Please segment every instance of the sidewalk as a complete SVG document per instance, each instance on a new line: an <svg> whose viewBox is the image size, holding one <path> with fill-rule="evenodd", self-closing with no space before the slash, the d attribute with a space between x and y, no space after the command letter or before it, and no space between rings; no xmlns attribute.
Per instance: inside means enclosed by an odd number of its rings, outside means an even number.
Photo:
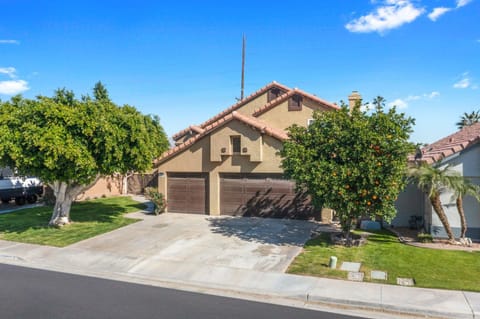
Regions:
<svg viewBox="0 0 480 319"><path fill-rule="evenodd" d="M294 275L277 272L268 272L220 266L208 267L170 260L133 256L126 251L106 252L93 251L73 245L65 248L60 248L10 242L0 240L0 263L50 270L165 287L224 295L267 302L277 299L286 304L290 303L307 307L326 305L355 309L365 309L394 314L409 314L422 316L446 318L480 318L480 293L404 287L391 285L346 281Z"/></svg>

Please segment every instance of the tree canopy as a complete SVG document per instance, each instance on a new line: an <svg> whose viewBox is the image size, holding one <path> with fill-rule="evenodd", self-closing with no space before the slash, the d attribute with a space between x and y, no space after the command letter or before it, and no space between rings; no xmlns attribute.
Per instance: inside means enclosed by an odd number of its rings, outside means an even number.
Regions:
<svg viewBox="0 0 480 319"><path fill-rule="evenodd" d="M74 198L91 184L99 177L118 173L122 174L130 170L143 171L151 168L153 160L169 147L168 141L158 118L141 114L132 106L127 105L119 106L110 101L106 90L100 82L95 86L95 99L88 98L77 99L72 91L59 88L52 97L39 96L34 99L27 99L17 96L6 102L0 102L0 164L16 168L20 174L35 175L53 188L59 205L65 196ZM70 205L66 205L62 213L68 217Z"/></svg>
<svg viewBox="0 0 480 319"><path fill-rule="evenodd" d="M392 109L384 111L384 99L379 97L374 100L375 110L370 114L360 109L360 102L350 111L344 103L339 111L315 112L313 123L306 128L295 125L289 128L290 139L285 142L282 152L282 165L287 176L296 180L298 186L306 189L317 207L329 207L336 211L347 237L354 219L362 216L381 217L387 221L392 219L396 213L394 203L399 193L405 187L405 174L407 167L407 155L414 151L414 146L408 141L414 120Z"/></svg>
<svg viewBox="0 0 480 319"><path fill-rule="evenodd" d="M466 112L462 115L460 119L456 124L458 128L458 129L462 129L465 127L470 126L476 123L480 122L480 111L473 111L470 113L466 113Z"/></svg>

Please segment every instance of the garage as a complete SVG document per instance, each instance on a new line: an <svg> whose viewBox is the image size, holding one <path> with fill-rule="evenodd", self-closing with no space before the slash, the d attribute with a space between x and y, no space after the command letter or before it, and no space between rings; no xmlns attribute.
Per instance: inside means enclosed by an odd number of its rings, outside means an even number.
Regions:
<svg viewBox="0 0 480 319"><path fill-rule="evenodd" d="M295 190L295 182L283 178L282 174L220 174L220 210L222 215L267 217L307 219L313 217L314 211L309 199L305 193L297 193Z"/></svg>
<svg viewBox="0 0 480 319"><path fill-rule="evenodd" d="M207 214L208 210L208 174L200 173L167 173L167 211L170 212L200 214Z"/></svg>

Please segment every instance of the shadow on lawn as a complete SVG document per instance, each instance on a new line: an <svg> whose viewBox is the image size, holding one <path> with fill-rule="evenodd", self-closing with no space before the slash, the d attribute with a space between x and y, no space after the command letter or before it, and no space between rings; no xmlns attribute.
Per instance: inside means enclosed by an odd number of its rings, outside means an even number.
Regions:
<svg viewBox="0 0 480 319"><path fill-rule="evenodd" d="M109 223L126 213L144 209L145 205L141 203L133 203L127 202L123 203L111 202L99 200L85 202L78 202L73 204L71 209L70 216L73 223L78 222L87 222ZM10 213L6 214L0 215L0 233L21 233L31 229L47 229L52 227L48 225L53 210L53 206L44 206L42 207L28 208Z"/></svg>

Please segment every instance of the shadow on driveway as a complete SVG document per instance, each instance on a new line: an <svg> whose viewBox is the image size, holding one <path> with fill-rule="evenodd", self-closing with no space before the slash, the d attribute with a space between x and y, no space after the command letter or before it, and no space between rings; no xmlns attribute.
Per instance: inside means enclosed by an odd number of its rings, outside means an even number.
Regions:
<svg viewBox="0 0 480 319"><path fill-rule="evenodd" d="M230 237L234 236L246 241L254 241L263 244L301 246L302 247L310 237L312 231L317 226L316 222L282 219L258 218L254 217L211 217L206 219L210 222L211 232Z"/></svg>

